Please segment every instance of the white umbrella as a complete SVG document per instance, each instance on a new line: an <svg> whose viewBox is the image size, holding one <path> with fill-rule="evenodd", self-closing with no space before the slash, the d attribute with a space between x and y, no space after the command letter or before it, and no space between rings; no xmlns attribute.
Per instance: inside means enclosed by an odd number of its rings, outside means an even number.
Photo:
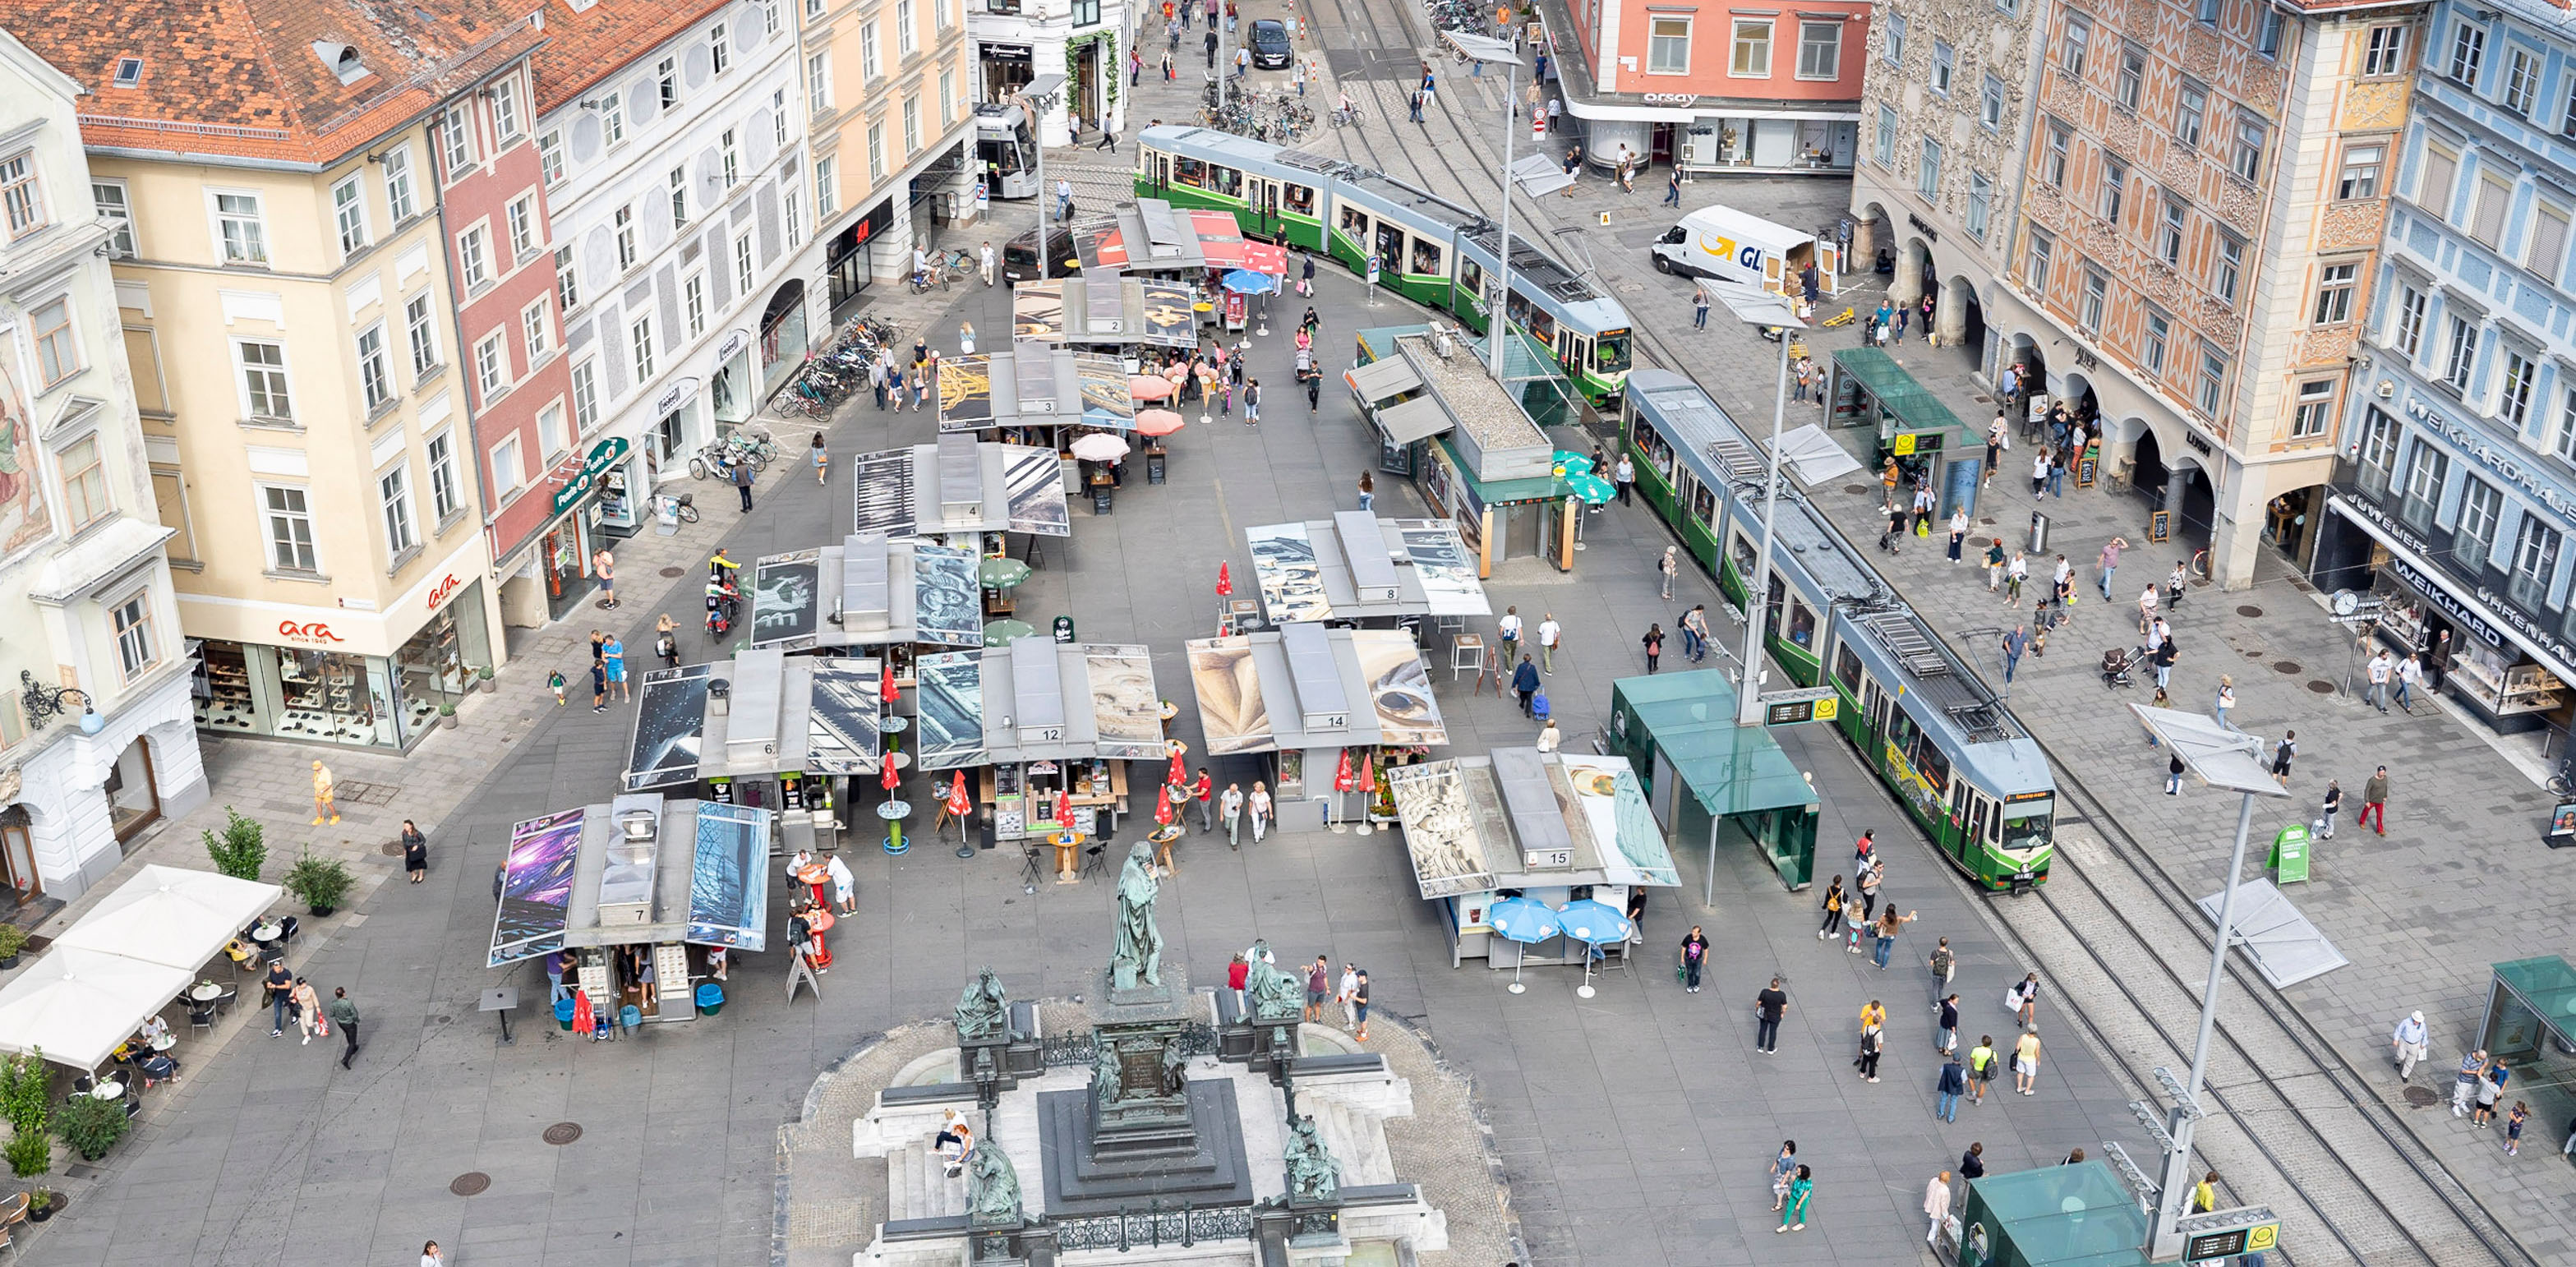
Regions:
<svg viewBox="0 0 2576 1267"><path fill-rule="evenodd" d="M1130 446L1122 437L1106 433L1093 433L1077 438L1070 447L1071 454L1078 459L1099 462L1117 462L1129 452Z"/></svg>
<svg viewBox="0 0 2576 1267"><path fill-rule="evenodd" d="M120 955L193 972L215 956L234 937L256 921L278 901L283 891L279 886L233 878L218 873L148 864L104 899L57 940L56 945Z"/></svg>
<svg viewBox="0 0 2576 1267"><path fill-rule="evenodd" d="M83 1070L96 1070L120 1042L133 1035L144 1020L170 1004L193 980L189 971L93 950L55 948L37 960L0 991L0 1051L23 1052L40 1046L47 1060Z"/></svg>

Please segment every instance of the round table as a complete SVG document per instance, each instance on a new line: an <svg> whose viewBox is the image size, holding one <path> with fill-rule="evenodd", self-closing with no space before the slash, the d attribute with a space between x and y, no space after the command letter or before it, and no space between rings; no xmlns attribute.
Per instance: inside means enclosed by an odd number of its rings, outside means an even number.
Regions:
<svg viewBox="0 0 2576 1267"><path fill-rule="evenodd" d="M262 943L277 940L283 933L282 925L275 923L265 923L253 928L251 935L253 940Z"/></svg>
<svg viewBox="0 0 2576 1267"><path fill-rule="evenodd" d="M1077 883L1076 860L1077 851L1087 837L1077 831L1059 831L1044 838L1057 849L1059 866L1058 883Z"/></svg>
<svg viewBox="0 0 2576 1267"><path fill-rule="evenodd" d="M149 1045L154 1052L165 1052L177 1046L177 1040L175 1036L166 1034L152 1040Z"/></svg>
<svg viewBox="0 0 2576 1267"><path fill-rule="evenodd" d="M900 837L900 821L910 815L912 808L906 801L890 800L876 806L874 810L877 817L886 822L893 828L884 845L884 851L890 855L899 855L908 851L910 845ZM892 756L904 756L898 753Z"/></svg>
<svg viewBox="0 0 2576 1267"><path fill-rule="evenodd" d="M908 728L909 718L901 715L889 714L880 718L879 727L881 734L899 734Z"/></svg>
<svg viewBox="0 0 2576 1267"><path fill-rule="evenodd" d="M97 1082L90 1094L94 1098L102 1100L117 1100L123 1096L125 1089L123 1083L110 1079Z"/></svg>
<svg viewBox="0 0 2576 1267"><path fill-rule="evenodd" d="M208 982L192 987L187 993L187 997L194 1002L203 1003L213 1002L222 996L224 990L221 986Z"/></svg>

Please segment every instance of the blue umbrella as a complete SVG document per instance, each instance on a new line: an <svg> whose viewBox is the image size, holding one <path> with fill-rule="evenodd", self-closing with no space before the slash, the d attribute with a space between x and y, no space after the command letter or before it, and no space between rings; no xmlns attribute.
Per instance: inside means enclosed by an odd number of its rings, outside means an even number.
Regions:
<svg viewBox="0 0 2576 1267"><path fill-rule="evenodd" d="M1238 269L1228 273L1221 279L1225 288L1242 294L1264 295L1278 292L1280 288L1280 279L1271 275L1250 270Z"/></svg>
<svg viewBox="0 0 2576 1267"><path fill-rule="evenodd" d="M1556 911L1535 900L1523 897L1516 897L1497 902L1487 909L1486 922L1507 940L1524 944L1531 944L1548 940L1563 932L1563 926ZM1517 995L1527 988L1520 981L1520 963L1516 960L1514 978L1507 989Z"/></svg>
<svg viewBox="0 0 2576 1267"><path fill-rule="evenodd" d="M1585 977L1577 992L1581 998L1593 998L1594 988L1590 985L1591 967L1601 945L1623 942L1634 933L1634 924L1621 911L1595 900L1586 899L1570 903L1558 913L1568 937L1586 944Z"/></svg>

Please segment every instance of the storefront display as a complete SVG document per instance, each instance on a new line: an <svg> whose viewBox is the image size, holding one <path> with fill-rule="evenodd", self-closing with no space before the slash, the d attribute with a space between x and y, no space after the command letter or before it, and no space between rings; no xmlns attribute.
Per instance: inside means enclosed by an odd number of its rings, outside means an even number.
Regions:
<svg viewBox="0 0 2576 1267"><path fill-rule="evenodd" d="M299 646L274 646L217 639L202 639L194 693L197 727L221 735L244 734L400 750L415 744L437 726L440 704L454 702L478 683L479 671L493 662L479 583L451 588L426 623L388 657ZM289 623L285 628L307 637L337 637L327 627Z"/></svg>
<svg viewBox="0 0 2576 1267"><path fill-rule="evenodd" d="M567 517L544 535L536 561L545 586L549 619L560 619L580 603L596 585L588 567L591 548L583 515L575 514Z"/></svg>

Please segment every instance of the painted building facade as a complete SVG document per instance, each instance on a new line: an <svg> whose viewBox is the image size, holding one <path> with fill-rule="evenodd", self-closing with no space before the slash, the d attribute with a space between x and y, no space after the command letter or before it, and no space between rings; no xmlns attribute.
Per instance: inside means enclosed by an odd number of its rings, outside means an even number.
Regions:
<svg viewBox="0 0 2576 1267"><path fill-rule="evenodd" d="M1077 114L1087 128L1096 129L1103 120L1124 136L1131 9L1121 0L980 0L968 8L967 20L977 65L977 102L1002 103L1048 74L1062 75L1064 86L1036 123L1041 144L1060 147L1075 144L1071 121ZM1204 17L1197 30L1183 31L1175 69L1204 70ZM1145 72L1160 76L1160 59L1170 41L1160 38L1136 50L1145 57ZM1233 36L1232 48L1249 38L1250 15L1245 15ZM1159 15L1151 25L1161 30Z"/></svg>
<svg viewBox="0 0 2576 1267"><path fill-rule="evenodd" d="M1547 98L1559 99L1593 164L1614 166L1623 151L1647 162L1679 165L1687 174L1849 174L1857 157L1872 5L1851 0L1820 0L1794 7L1754 6L1718 9L1648 0L1540 0L1540 46L1548 55L1550 79L1533 109L1544 110Z"/></svg>
<svg viewBox="0 0 2576 1267"><path fill-rule="evenodd" d="M2565 727L2576 712L2576 604L2568 543L2576 531L2576 280L2570 280L2570 228L2576 215L2576 46L2566 11L2538 0L2472 5L2444 2L2432 6L2409 120L2389 145L2388 182L2395 193L2349 403L2343 413L2338 477L2321 512L2314 575L2322 586L2375 592L2386 601L2377 636L2398 654L2419 654L2452 698L2502 730Z"/></svg>
<svg viewBox="0 0 2576 1267"><path fill-rule="evenodd" d="M790 267L806 286L809 322L818 332L851 319L871 286L905 277L915 245L929 246L943 227L974 222L973 106L977 69L964 0L797 0L806 144L814 175L814 206L821 231Z"/></svg>

